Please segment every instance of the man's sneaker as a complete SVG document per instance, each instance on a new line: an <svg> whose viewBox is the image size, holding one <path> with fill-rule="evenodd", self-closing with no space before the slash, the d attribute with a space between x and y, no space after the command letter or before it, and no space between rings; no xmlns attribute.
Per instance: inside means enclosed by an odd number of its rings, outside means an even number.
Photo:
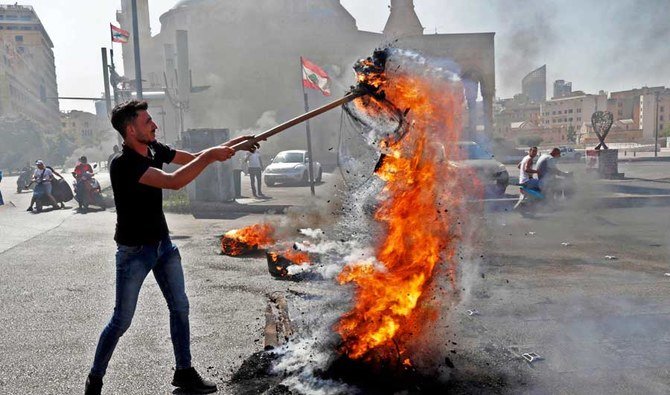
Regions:
<svg viewBox="0 0 670 395"><path fill-rule="evenodd" d="M103 384L102 378L89 374L86 381L85 390L85 395L100 395Z"/></svg>
<svg viewBox="0 0 670 395"><path fill-rule="evenodd" d="M180 388L186 392L189 392L203 394L213 393L217 391L217 387L213 382L203 379L197 372L194 367L184 369L177 369L175 372L172 385Z"/></svg>
<svg viewBox="0 0 670 395"><path fill-rule="evenodd" d="M34 210L32 209L34 208L30 207L25 211L31 212Z"/></svg>

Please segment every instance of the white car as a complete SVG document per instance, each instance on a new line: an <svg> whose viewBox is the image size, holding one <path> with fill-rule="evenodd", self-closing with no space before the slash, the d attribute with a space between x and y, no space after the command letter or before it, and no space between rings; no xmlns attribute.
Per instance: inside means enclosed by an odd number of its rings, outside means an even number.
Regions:
<svg viewBox="0 0 670 395"><path fill-rule="evenodd" d="M561 154L561 158L568 161L579 161L583 157L582 153L578 151L573 148L564 146L560 146L562 147L559 147Z"/></svg>
<svg viewBox="0 0 670 395"><path fill-rule="evenodd" d="M309 157L306 150L290 150L280 152L271 160L271 164L264 169L263 176L264 182L269 187L273 186L277 183L294 183L309 184ZM314 182L319 183L322 179L322 168L320 162L313 161Z"/></svg>

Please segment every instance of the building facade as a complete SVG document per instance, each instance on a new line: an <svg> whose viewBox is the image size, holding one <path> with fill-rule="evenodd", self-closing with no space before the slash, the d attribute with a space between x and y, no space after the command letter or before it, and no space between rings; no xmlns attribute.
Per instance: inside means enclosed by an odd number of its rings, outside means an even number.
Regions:
<svg viewBox="0 0 670 395"><path fill-rule="evenodd" d="M79 147L92 143L96 143L108 138L109 134L113 136L108 120L91 113L77 110L61 113L61 124L62 132L72 137Z"/></svg>
<svg viewBox="0 0 670 395"><path fill-rule="evenodd" d="M305 1L301 0L260 0L253 2L228 2L209 0L182 0L160 17L161 31L149 38L149 28L140 28L144 91L167 91L167 98L161 103L167 128L167 139L171 142L179 139L180 130L192 128L227 128L234 132L243 130L252 131L271 113L278 123L304 112L299 59L303 56L320 65L330 75L333 98L343 95L355 82L352 66L356 60L371 54L374 49L389 43L416 51L426 56L450 59L458 65L462 79L469 80L468 111L476 111L475 101L480 93L483 100L483 118L475 114L468 118L474 124L479 118L490 129L492 122L492 107L495 90L494 33L456 34L424 34L412 0L393 0L385 34L359 30L354 19L338 0ZM315 153L334 156L336 151L331 149L337 142L341 115L334 110L311 121ZM285 132L284 139L268 142L273 149L303 148L297 144L304 144L304 126L300 125ZM117 15L123 29L131 30L128 2L123 1L121 10ZM308 94L311 109L330 100L311 90ZM178 47L181 31L188 31L187 55ZM124 70L130 70L134 62L124 47ZM138 0L138 9L145 10L148 0ZM126 73L126 78L135 79L134 75ZM289 147L273 146L275 144L293 145ZM147 26L148 18L139 25Z"/></svg>
<svg viewBox="0 0 670 395"><path fill-rule="evenodd" d="M570 128L579 129L583 123L590 123L592 114L597 111L607 111L607 95L604 91L597 95L589 94L585 94L581 91L573 92L573 96L554 99L549 100L542 104L541 111L542 124L546 127Z"/></svg>
<svg viewBox="0 0 670 395"><path fill-rule="evenodd" d="M570 96L572 92L572 82L567 82L563 80L555 80L553 86L553 94L552 98L558 98L563 97Z"/></svg>
<svg viewBox="0 0 670 395"><path fill-rule="evenodd" d="M53 44L43 25L32 7L20 5L0 5L0 45L2 53L2 58L0 62L0 116L23 116L36 122L47 129L55 132L60 130L60 117L54 56L53 51Z"/></svg>
<svg viewBox="0 0 670 395"><path fill-rule="evenodd" d="M526 95L531 102L540 103L544 102L546 99L546 87L547 83L546 76L546 65L544 65L532 71L522 79L522 94Z"/></svg>

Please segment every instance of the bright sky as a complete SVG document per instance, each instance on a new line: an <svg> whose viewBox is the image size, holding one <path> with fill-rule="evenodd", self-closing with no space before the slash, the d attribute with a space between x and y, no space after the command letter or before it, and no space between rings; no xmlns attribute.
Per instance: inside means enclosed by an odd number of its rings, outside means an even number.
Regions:
<svg viewBox="0 0 670 395"><path fill-rule="evenodd" d="M625 90L646 85L670 85L670 50L660 44L670 38L670 19L663 16L667 14L667 0L647 0L640 2L625 0L609 0L607 9L602 8L602 0L415 0L416 11L427 33L496 32L497 96L508 97L520 91L520 79L527 72L546 63L548 67L548 94L554 79L573 81L573 88L589 92ZM19 3L33 6L53 41L60 96L98 97L103 89L100 47L110 46L108 24L115 21L115 11L120 8L120 0L26 0ZM388 17L388 0L341 0L341 4L356 18L359 29L378 32L382 30ZM149 0L153 34L160 32L159 16L175 4L177 0ZM79 109L94 112L93 102L61 101L61 110ZM120 44L115 44L117 65L121 63Z"/></svg>

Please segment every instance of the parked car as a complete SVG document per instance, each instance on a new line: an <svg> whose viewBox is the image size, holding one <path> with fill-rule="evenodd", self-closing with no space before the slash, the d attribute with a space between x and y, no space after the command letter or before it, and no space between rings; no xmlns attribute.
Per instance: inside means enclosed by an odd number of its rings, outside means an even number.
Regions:
<svg viewBox="0 0 670 395"><path fill-rule="evenodd" d="M567 161L580 161L583 155L582 153L578 151L571 147L561 146L559 148L561 152L561 158Z"/></svg>
<svg viewBox="0 0 670 395"><path fill-rule="evenodd" d="M309 183L309 157L306 150L290 150L279 152L271 161L270 165L266 167L263 173L263 178L266 185L270 187L278 183L300 183L305 185ZM322 166L318 161L313 162L314 181L318 183L322 181Z"/></svg>
<svg viewBox="0 0 670 395"><path fill-rule="evenodd" d="M461 159L457 161L449 161L454 166L473 170L476 175L484 187L486 195L500 197L504 195L509 182L509 176L508 172L503 164L496 160L492 154L473 141L460 141L456 143L460 152ZM443 152L445 148L442 146Z"/></svg>

